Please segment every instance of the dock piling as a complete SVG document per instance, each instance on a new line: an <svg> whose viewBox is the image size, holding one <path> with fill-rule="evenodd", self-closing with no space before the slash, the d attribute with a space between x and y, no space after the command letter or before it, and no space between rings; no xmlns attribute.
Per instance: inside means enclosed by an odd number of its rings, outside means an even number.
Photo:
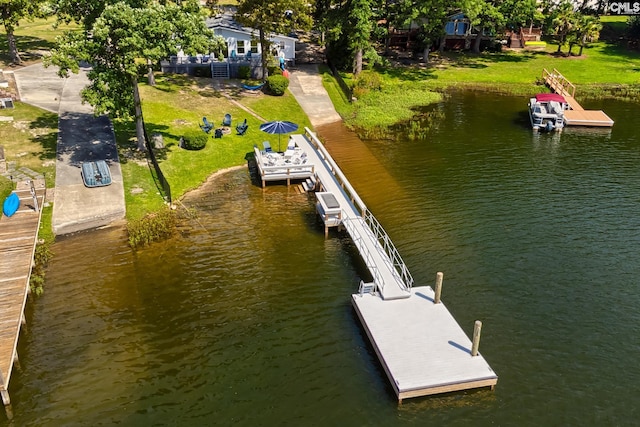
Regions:
<svg viewBox="0 0 640 427"><path fill-rule="evenodd" d="M479 345L481 333L482 323L480 320L476 320L474 326L473 339L472 344L471 355L473 356L477 356L478 354Z"/></svg>
<svg viewBox="0 0 640 427"><path fill-rule="evenodd" d="M441 301L441 295L443 279L443 274L442 272L438 272L437 274L435 288L434 304L439 304Z"/></svg>

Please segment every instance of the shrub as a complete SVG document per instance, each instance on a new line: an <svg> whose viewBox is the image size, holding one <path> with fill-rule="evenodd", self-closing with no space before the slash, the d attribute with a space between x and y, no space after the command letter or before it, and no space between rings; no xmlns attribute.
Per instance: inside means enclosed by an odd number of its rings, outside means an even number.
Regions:
<svg viewBox="0 0 640 427"><path fill-rule="evenodd" d="M131 222L127 224L127 229L129 236L129 243L132 248L136 248L142 246L147 245L153 242L168 238L174 233L176 224L176 217L173 211L166 209L146 216L139 220Z"/></svg>
<svg viewBox="0 0 640 427"><path fill-rule="evenodd" d="M370 90L380 90L382 87L382 81L378 73L371 71L365 70L360 73L355 81L355 88L358 88Z"/></svg>
<svg viewBox="0 0 640 427"><path fill-rule="evenodd" d="M282 96L285 92L289 84L289 80L285 77L281 75L274 75L268 77L267 81L270 93L276 96Z"/></svg>
<svg viewBox="0 0 640 427"><path fill-rule="evenodd" d="M206 143L208 139L208 134L201 132L190 132L192 133L185 134L182 139L182 147L188 150L199 150L205 147Z"/></svg>
<svg viewBox="0 0 640 427"><path fill-rule="evenodd" d="M270 65L267 67L268 75L272 76L273 75L282 75L282 71L280 67L277 65Z"/></svg>
<svg viewBox="0 0 640 427"><path fill-rule="evenodd" d="M240 65L238 68L238 75L239 79L249 79L251 76L251 70L249 66L244 65Z"/></svg>

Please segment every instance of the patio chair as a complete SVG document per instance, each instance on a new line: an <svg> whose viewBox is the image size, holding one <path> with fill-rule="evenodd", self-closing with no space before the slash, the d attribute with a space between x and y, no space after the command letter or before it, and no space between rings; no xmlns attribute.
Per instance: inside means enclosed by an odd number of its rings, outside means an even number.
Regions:
<svg viewBox="0 0 640 427"><path fill-rule="evenodd" d="M213 125L213 124L208 121L206 117L203 117L203 124L199 126L201 127L201 128L204 132L209 133L214 126Z"/></svg>
<svg viewBox="0 0 640 427"><path fill-rule="evenodd" d="M214 131L214 138L222 138L223 134L223 132L221 128L219 128Z"/></svg>
<svg viewBox="0 0 640 427"><path fill-rule="evenodd" d="M269 142L268 141L264 141L262 144L264 148L265 153L269 153L273 152Z"/></svg>
<svg viewBox="0 0 640 427"><path fill-rule="evenodd" d="M244 121L236 126L236 130L238 135L244 135L246 132L248 128L248 126L246 118L245 117Z"/></svg>
<svg viewBox="0 0 640 427"><path fill-rule="evenodd" d="M226 113L222 122L222 125L225 126L231 126L232 120L231 115L227 113L227 115Z"/></svg>

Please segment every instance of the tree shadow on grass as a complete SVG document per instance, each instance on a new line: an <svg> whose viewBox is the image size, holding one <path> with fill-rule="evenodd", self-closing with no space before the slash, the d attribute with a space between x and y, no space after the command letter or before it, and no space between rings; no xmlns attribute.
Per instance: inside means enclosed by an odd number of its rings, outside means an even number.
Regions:
<svg viewBox="0 0 640 427"><path fill-rule="evenodd" d="M30 122L29 129L36 131L30 140L41 145L42 151L38 157L42 160L50 160L56 158L56 153L58 134L58 120L57 115L49 112L38 117L34 120ZM50 132L42 133L36 132L40 129L46 129Z"/></svg>
<svg viewBox="0 0 640 427"><path fill-rule="evenodd" d="M54 42L39 38L30 36L17 35L15 36L17 48L21 58L25 62L34 62L40 60L43 55L43 51L49 51L56 46ZM9 52L6 35L0 38L0 62L7 64L11 64L11 59Z"/></svg>
<svg viewBox="0 0 640 427"><path fill-rule="evenodd" d="M184 135L178 135L169 131L169 127L165 125L160 125L152 123L146 123L145 128L146 126L147 135L149 139L149 143L152 147L154 153L159 163L167 159L167 155L170 148L177 145L177 143L173 141L177 141ZM157 134L161 136L164 142L164 148L158 149L153 147L153 136ZM195 128L188 130L188 132L196 132Z"/></svg>

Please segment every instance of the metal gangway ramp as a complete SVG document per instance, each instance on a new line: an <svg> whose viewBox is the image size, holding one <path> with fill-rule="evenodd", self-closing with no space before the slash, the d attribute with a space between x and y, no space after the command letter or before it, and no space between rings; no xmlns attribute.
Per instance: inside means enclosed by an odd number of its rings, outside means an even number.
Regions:
<svg viewBox="0 0 640 427"><path fill-rule="evenodd" d="M323 145L309 129L305 128L305 135L292 135L291 139L306 152L310 160L315 166L316 177L321 184L322 194L332 195L339 207L330 212L334 214L336 220L332 225L343 226L350 235L372 276L375 288L385 300L408 298L411 294L413 279L389 236L358 195L342 172L328 153ZM330 211L326 206L324 211Z"/></svg>

